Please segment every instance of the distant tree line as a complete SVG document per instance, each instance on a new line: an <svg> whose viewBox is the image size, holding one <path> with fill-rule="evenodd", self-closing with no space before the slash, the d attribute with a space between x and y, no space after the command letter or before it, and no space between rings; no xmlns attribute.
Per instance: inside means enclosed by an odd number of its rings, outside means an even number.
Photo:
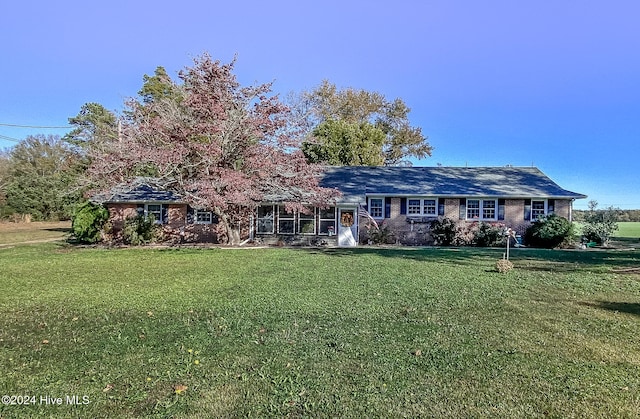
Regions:
<svg viewBox="0 0 640 419"><path fill-rule="evenodd" d="M617 222L640 222L640 209L628 210L616 209L617 217ZM573 212L574 220L580 222L585 221L585 216L591 211L587 210L574 210Z"/></svg>
<svg viewBox="0 0 640 419"><path fill-rule="evenodd" d="M57 136L34 135L29 136L11 149L0 153L0 218L7 218L15 214L29 214L32 220L65 220L71 217L74 207L82 198L82 191L78 186L78 180L85 170L82 156L70 145Z"/></svg>

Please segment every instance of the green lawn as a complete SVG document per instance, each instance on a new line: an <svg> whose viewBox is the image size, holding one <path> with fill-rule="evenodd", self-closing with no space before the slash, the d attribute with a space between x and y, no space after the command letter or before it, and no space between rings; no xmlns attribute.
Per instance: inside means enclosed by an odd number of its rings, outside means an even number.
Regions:
<svg viewBox="0 0 640 419"><path fill-rule="evenodd" d="M153 417L200 418L245 416L254 417L636 417L640 411L640 276L631 269L640 267L639 251L552 251L512 249L515 270L505 275L494 271L502 250L460 249L271 249L223 250L81 249L49 243L0 249L0 339L0 394L37 396L33 406L0 405L0 417ZM67 405L66 395L87 396L88 405ZM62 397L63 406L45 405L40 396Z"/></svg>
<svg viewBox="0 0 640 419"><path fill-rule="evenodd" d="M613 234L617 237L626 238L640 238L640 222L618 222L618 230Z"/></svg>

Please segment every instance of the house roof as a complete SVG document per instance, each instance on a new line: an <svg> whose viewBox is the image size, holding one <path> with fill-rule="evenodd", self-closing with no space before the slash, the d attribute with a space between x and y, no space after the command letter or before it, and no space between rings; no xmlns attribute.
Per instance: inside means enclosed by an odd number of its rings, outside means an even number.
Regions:
<svg viewBox="0 0 640 419"><path fill-rule="evenodd" d="M339 201L346 203L365 203L365 196L377 195L392 196L476 197L525 198L579 199L587 196L563 189L538 169L534 167L383 167L361 166L333 166L327 168L321 181L321 186L338 188L343 194Z"/></svg>
<svg viewBox="0 0 640 419"><path fill-rule="evenodd" d="M326 168L321 178L320 185L329 188L336 188L342 192L339 203L364 203L367 196L406 196L465 197L527 198L575 199L587 198L585 195L563 189L538 169L534 167L396 167L364 166L331 166ZM173 192L164 190L154 178L136 178L132 183L115 187L107 193L95 196L93 201L105 203L140 203L147 202L170 203L180 203L184 202L181 196Z"/></svg>
<svg viewBox="0 0 640 419"><path fill-rule="evenodd" d="M146 203L150 202L165 203L170 203L183 202L182 197L174 192L165 190L159 186L154 178L146 178L140 177L133 180L133 182L116 186L106 193L94 196L92 200L97 202L106 203Z"/></svg>

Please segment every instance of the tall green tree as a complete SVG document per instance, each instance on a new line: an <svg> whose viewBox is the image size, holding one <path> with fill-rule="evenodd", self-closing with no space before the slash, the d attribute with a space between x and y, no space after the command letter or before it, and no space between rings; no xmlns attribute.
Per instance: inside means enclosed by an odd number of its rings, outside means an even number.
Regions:
<svg viewBox="0 0 640 419"><path fill-rule="evenodd" d="M138 94L144 103L147 104L165 99L168 100L180 100L180 90L174 81L170 77L163 66L159 66L155 69L153 77L145 74L143 77L143 85Z"/></svg>
<svg viewBox="0 0 640 419"><path fill-rule="evenodd" d="M348 154L353 150L363 150L370 156L374 147L383 158L376 164L385 165L407 165L409 157L424 158L431 155L432 148L420 128L411 125L408 116L410 109L400 98L389 102L381 93L350 88L338 90L335 85L324 80L318 87L311 91L302 93L294 102L295 113L309 131L309 137L307 141L310 145L305 146L307 160L314 163L329 163L317 158L326 155L333 155L336 148L346 147L342 154ZM350 131L365 130L372 136L367 147L347 145L344 141L345 124L351 125ZM341 164L357 164L357 161L370 161L366 155L361 157L342 162ZM357 142L362 141L358 135L349 137ZM339 126L328 121L341 121ZM380 134L384 137L382 143L378 141ZM335 133L329 132L335 129Z"/></svg>
<svg viewBox="0 0 640 419"><path fill-rule="evenodd" d="M321 123L313 130L313 136L317 141L303 143L302 150L309 161L320 162L331 165L363 165L378 166L384 164L384 156L382 152L385 136L383 132L368 122L359 123L352 123L341 120L335 120L329 119Z"/></svg>
<svg viewBox="0 0 640 419"><path fill-rule="evenodd" d="M45 220L68 219L71 215L74 205L81 199L81 192L74 187L76 179L81 169L79 154L68 144L61 140L59 136L51 136L37 135L28 137L10 150L9 157L9 180L5 189L7 205L19 213L30 214L37 220Z"/></svg>
<svg viewBox="0 0 640 419"><path fill-rule="evenodd" d="M115 114L107 109L99 103L85 103L81 108L78 114L74 117L69 118L69 124L75 128L63 137L63 140L73 145L85 150L91 146L97 146L103 142L117 138L118 134L118 120Z"/></svg>
<svg viewBox="0 0 640 419"><path fill-rule="evenodd" d="M0 219L4 217L7 210L6 205L6 188L9 182L10 178L10 162L8 152L0 150Z"/></svg>

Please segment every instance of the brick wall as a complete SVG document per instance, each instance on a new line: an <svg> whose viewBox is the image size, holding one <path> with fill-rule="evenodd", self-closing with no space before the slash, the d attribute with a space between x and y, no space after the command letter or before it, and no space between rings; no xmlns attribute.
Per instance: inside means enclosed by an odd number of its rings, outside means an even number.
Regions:
<svg viewBox="0 0 640 419"><path fill-rule="evenodd" d="M169 204L168 207L168 221L167 225L171 228L180 228L186 226L187 216L187 205L177 205Z"/></svg>
<svg viewBox="0 0 640 419"><path fill-rule="evenodd" d="M187 224L187 206L179 204L168 204L168 222L162 226L162 228L165 239L176 242L192 242L215 243L217 242L216 224ZM124 223L127 218L131 218L137 216L137 204L109 204L108 207L110 215L111 230L112 238L117 238L124 227Z"/></svg>
<svg viewBox="0 0 640 419"><path fill-rule="evenodd" d="M530 224L530 222L524 220L524 215L525 199L505 199L505 219L500 221L517 232L517 234L523 234L526 229Z"/></svg>
<svg viewBox="0 0 640 419"><path fill-rule="evenodd" d="M112 226L113 231L117 232L121 231L124 226L124 221L128 218L137 216L137 204L108 204L109 216L109 220Z"/></svg>
<svg viewBox="0 0 640 419"><path fill-rule="evenodd" d="M562 217L569 219L570 217L571 211L572 201L568 200L555 200L555 206L554 213Z"/></svg>

